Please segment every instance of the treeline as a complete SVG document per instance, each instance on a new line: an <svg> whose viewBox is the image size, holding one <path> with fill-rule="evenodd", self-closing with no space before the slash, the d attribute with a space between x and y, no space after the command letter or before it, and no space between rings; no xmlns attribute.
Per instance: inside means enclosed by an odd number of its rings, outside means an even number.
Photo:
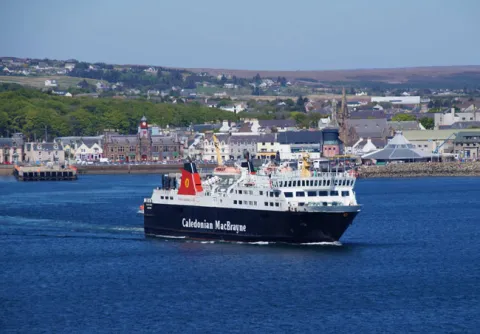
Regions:
<svg viewBox="0 0 480 334"><path fill-rule="evenodd" d="M81 136L102 134L105 129L117 129L121 134L136 133L140 118L144 115L148 118L150 123L165 127L166 125L175 126L187 126L193 124L226 120L234 120L238 117L233 113L214 108L205 107L198 104L179 104L155 103L145 100L121 100L110 98L73 98L53 96L33 89L27 89L17 85L9 85L1 84L0 89L0 136L8 136L15 132L22 132L28 140L43 138L46 128L50 139L57 136Z"/></svg>

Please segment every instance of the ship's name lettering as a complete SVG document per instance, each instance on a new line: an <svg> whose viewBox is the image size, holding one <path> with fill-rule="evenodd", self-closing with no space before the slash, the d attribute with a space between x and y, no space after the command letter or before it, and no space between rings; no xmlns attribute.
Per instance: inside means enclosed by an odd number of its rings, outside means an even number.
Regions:
<svg viewBox="0 0 480 334"><path fill-rule="evenodd" d="M233 231L237 233L242 232L246 232L246 225L233 224L229 221L223 223L219 220L216 220L214 223L210 222L205 221L207 220L201 221L188 219L182 218L182 226L187 228L206 229L214 230Z"/></svg>

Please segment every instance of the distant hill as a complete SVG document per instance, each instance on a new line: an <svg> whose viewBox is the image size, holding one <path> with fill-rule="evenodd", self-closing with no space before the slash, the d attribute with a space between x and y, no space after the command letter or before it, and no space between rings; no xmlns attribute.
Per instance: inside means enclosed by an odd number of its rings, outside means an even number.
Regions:
<svg viewBox="0 0 480 334"><path fill-rule="evenodd" d="M334 70L290 71L274 71L252 70L219 69L205 68L187 68L186 70L199 73L203 72L207 72L212 75L229 74L233 76L248 78L254 77L257 73L262 77L284 77L290 80L314 81L318 83L349 83L353 85L367 85L381 84L422 87L420 86L431 87L439 86L460 87L463 85L476 85L480 86L480 65L471 65L469 66L446 66L399 68L373 69Z"/></svg>

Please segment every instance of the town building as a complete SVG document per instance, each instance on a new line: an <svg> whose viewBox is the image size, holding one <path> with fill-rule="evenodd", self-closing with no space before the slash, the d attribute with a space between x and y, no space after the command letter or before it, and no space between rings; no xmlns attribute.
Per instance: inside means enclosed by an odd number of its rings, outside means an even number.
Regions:
<svg viewBox="0 0 480 334"><path fill-rule="evenodd" d="M20 133L15 133L12 138L0 138L0 164L15 164L19 163L23 161L23 135Z"/></svg>
<svg viewBox="0 0 480 334"><path fill-rule="evenodd" d="M264 137L267 135L241 135L219 134L216 137L218 141L218 148L220 151L221 160L241 159L245 150L249 152L252 158L257 156L257 143L272 139L272 137ZM210 160L217 160L217 153L213 134L206 134L203 147L203 159Z"/></svg>
<svg viewBox="0 0 480 334"><path fill-rule="evenodd" d="M365 154L361 157L363 161L371 161L380 164L395 162L413 162L428 161L432 159L432 153L425 153L419 150L404 137L401 131L398 131L395 135L384 148Z"/></svg>
<svg viewBox="0 0 480 334"><path fill-rule="evenodd" d="M292 160L301 159L304 151L310 154L310 158L317 159L321 157L323 149L323 131L285 131L277 134L277 138L280 148L279 152L281 160ZM338 137L338 129L337 131L337 139Z"/></svg>
<svg viewBox="0 0 480 334"><path fill-rule="evenodd" d="M475 160L479 159L480 141L480 131L462 131L458 132L454 141L454 152L460 159Z"/></svg>
<svg viewBox="0 0 480 334"><path fill-rule="evenodd" d="M456 112L455 108L451 108L450 112L435 113L434 125L434 129L438 130L446 126L451 126L455 123L460 122L471 122L474 124L476 124L472 122L480 122L480 112L477 112L477 109L473 109L472 111L464 112Z"/></svg>
<svg viewBox="0 0 480 334"><path fill-rule="evenodd" d="M121 135L114 131L108 129L105 133L103 148L103 156L112 161L123 161L127 162L138 161L156 161L177 159L183 157L182 145L174 135L152 135L148 122L145 116L140 121L138 131L136 135Z"/></svg>
<svg viewBox="0 0 480 334"><path fill-rule="evenodd" d="M421 102L421 97L419 96L385 96L387 97L372 96L371 98L371 102L382 103L382 102L389 103L390 103L394 105L419 105Z"/></svg>
<svg viewBox="0 0 480 334"><path fill-rule="evenodd" d="M456 130L411 130L402 132L405 137L416 149L425 153L431 153L435 151L438 147L437 153L441 154L448 153L452 153L453 149L453 141L455 136Z"/></svg>
<svg viewBox="0 0 480 334"><path fill-rule="evenodd" d="M25 143L25 157L24 162L31 164L38 164L50 162L61 165L65 163L65 152L62 146L56 142L46 143L33 142Z"/></svg>
<svg viewBox="0 0 480 334"><path fill-rule="evenodd" d="M275 135L276 134L265 134L258 137L259 141L256 143L257 145L256 151L257 153L256 157L260 159L271 159L271 158L276 156L277 152L280 152L280 143L276 140Z"/></svg>

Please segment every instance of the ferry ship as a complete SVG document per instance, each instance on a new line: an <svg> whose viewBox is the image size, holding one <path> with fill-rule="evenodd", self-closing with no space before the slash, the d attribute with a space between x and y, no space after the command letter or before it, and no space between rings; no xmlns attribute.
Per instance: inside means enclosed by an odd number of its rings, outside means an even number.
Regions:
<svg viewBox="0 0 480 334"><path fill-rule="evenodd" d="M355 175L345 172L313 172L309 170L309 164L305 161L300 170L287 170L281 166L277 169L261 169L256 172L251 161L246 159L239 167L242 173L238 176L226 175L215 175L208 179L202 180L194 162L189 161L185 163L180 176L163 175L162 186L154 189L151 197L144 199L144 230L146 235L206 240L214 240L240 242L263 242L304 243L335 242L339 240L361 209L354 193Z"/></svg>

